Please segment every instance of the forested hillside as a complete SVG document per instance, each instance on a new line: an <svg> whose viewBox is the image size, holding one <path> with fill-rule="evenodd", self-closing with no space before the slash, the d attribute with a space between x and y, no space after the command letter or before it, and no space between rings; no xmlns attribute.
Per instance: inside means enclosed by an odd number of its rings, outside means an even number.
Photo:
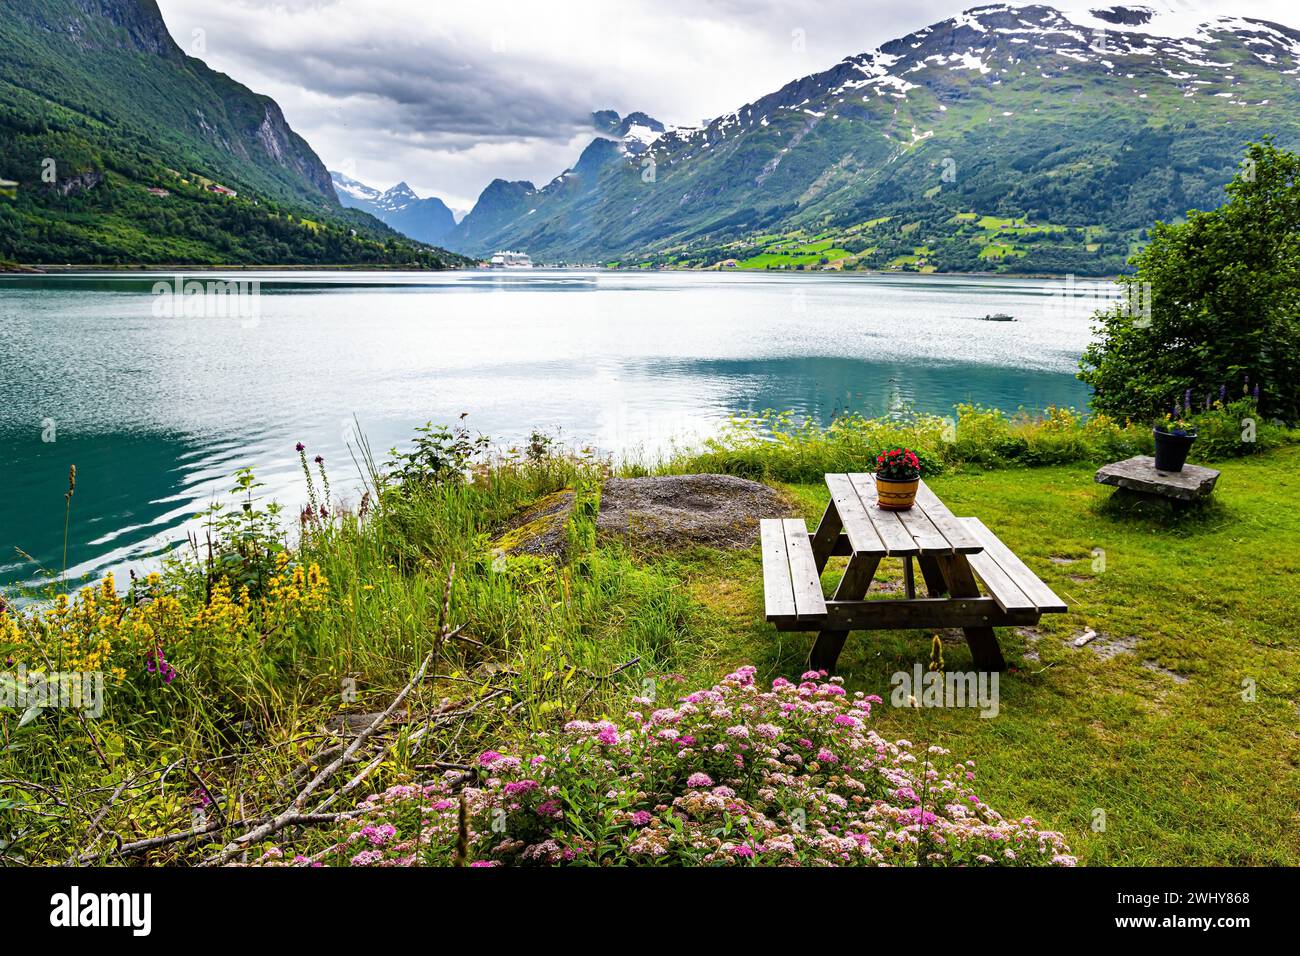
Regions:
<svg viewBox="0 0 1300 956"><path fill-rule="evenodd" d="M37 263L405 264L436 268L462 260L403 238L372 217L340 206L325 168L306 142L289 128L277 104L185 54L170 37L154 0L6 0L0 20L0 179L10 182L0 200L0 260Z"/></svg>

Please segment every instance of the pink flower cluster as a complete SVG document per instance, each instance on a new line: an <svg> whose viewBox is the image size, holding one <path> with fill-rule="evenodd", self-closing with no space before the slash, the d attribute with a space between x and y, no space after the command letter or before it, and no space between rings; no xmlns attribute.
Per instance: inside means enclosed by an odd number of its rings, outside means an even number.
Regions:
<svg viewBox="0 0 1300 956"><path fill-rule="evenodd" d="M876 696L848 695L837 678L810 671L797 683L778 677L766 691L754 682L754 667L741 667L714 687L687 695L674 707L630 711L624 723L572 721L557 733L531 736L528 761L492 750L481 754L472 773L453 771L430 785L396 787L367 799L340 839L326 850L288 862L280 851L260 861L272 865L444 865L456 861L461 799L468 811L468 865L658 864L699 865L1075 865L1060 833L1041 829L1032 818L1007 821L969 789L974 762L954 762L940 746L917 753L909 741L887 741L866 726Z"/></svg>

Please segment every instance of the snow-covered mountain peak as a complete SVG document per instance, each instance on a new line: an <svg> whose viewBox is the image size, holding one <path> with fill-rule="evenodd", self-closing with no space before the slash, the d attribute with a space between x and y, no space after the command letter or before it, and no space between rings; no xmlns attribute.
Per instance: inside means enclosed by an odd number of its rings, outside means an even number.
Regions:
<svg viewBox="0 0 1300 956"><path fill-rule="evenodd" d="M403 181L386 191L375 200L375 204L380 208L396 211L404 208L414 202L418 202L421 198Z"/></svg>

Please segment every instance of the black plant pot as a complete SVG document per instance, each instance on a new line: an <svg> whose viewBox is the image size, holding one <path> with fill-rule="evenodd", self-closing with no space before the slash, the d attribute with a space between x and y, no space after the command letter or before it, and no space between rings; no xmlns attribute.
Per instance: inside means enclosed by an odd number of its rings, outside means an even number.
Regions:
<svg viewBox="0 0 1300 956"><path fill-rule="evenodd" d="M1155 446L1155 467L1158 472L1176 473L1182 470L1192 444L1196 438L1195 432L1180 435L1164 432L1156 428L1154 432Z"/></svg>

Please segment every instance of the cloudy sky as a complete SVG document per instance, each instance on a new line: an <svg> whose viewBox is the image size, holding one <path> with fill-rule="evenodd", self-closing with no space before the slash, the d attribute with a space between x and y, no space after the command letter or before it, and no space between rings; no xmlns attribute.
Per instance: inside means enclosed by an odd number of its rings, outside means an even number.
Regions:
<svg viewBox="0 0 1300 956"><path fill-rule="evenodd" d="M411 0L158 0L170 30L182 48L257 91L275 97L292 126L309 141L327 165L383 189L405 179L420 195L438 195L455 209L466 212L491 178L528 179L541 185L571 165L592 136L588 120L592 109L642 110L670 125L690 125L730 111L803 75L824 69L842 59L979 4L979 0L563 0L555 2ZM1289 0L1146 0L1150 6L1298 22Z"/></svg>

